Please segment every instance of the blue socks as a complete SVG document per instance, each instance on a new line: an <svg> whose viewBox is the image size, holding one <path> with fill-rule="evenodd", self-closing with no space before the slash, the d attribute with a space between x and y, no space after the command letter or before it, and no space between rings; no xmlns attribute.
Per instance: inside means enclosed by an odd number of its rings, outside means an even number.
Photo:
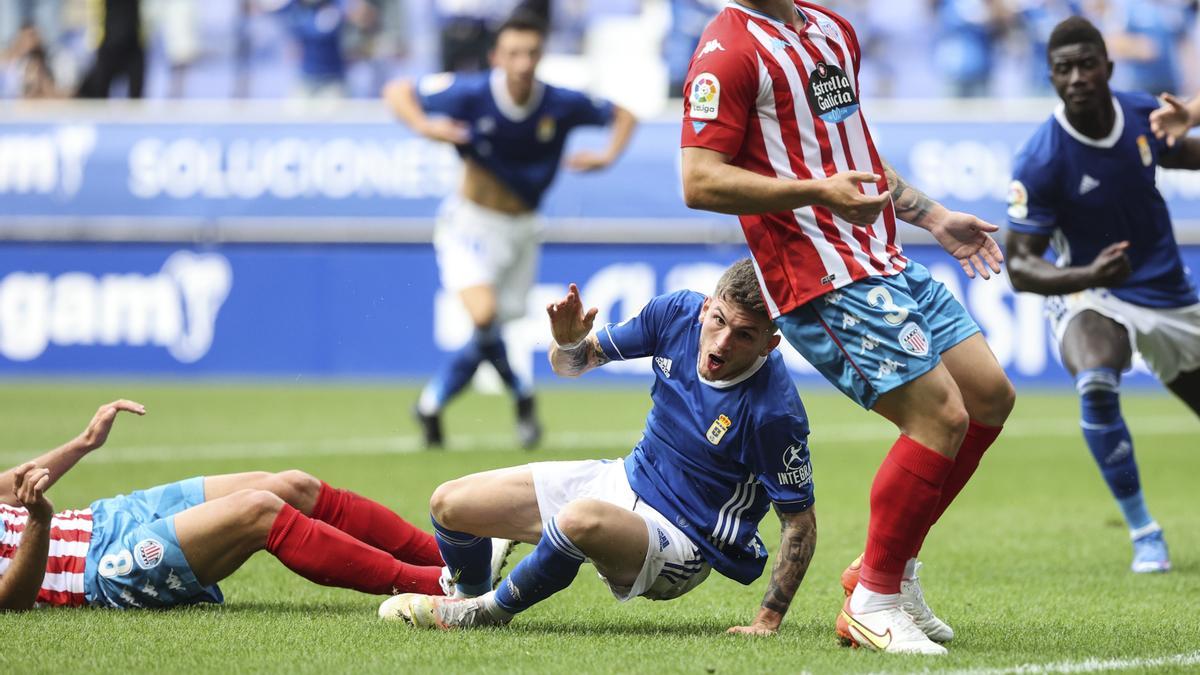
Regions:
<svg viewBox="0 0 1200 675"><path fill-rule="evenodd" d="M448 402L461 392L471 380L480 364L486 360L494 367L507 387L519 398L529 396L528 388L514 373L508 360L505 344L502 339L500 326L494 322L485 327L476 329L471 338L441 369L423 390L418 406L422 413L430 415L438 413Z"/></svg>
<svg viewBox="0 0 1200 675"><path fill-rule="evenodd" d="M541 540L530 555L521 561L500 585L494 596L494 600L499 607L513 615L528 608L570 585L586 557L558 528L556 519L551 519L545 526Z"/></svg>
<svg viewBox="0 0 1200 675"><path fill-rule="evenodd" d="M468 596L479 596L491 591L491 560L492 546L490 538L476 536L446 529L435 520L431 519L435 532L435 538L444 561L456 583L459 592Z"/></svg>
<svg viewBox="0 0 1200 675"><path fill-rule="evenodd" d="M1080 372L1076 379L1076 388L1081 398L1081 427L1086 442L1130 529L1138 530L1153 523L1141 490L1138 470L1134 455L1132 438L1120 411L1119 394L1120 372L1111 369L1097 368Z"/></svg>

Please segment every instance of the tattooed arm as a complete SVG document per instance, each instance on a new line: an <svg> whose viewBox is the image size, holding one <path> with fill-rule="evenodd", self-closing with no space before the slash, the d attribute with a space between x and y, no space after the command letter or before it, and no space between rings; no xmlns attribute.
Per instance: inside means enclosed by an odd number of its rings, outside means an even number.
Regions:
<svg viewBox="0 0 1200 675"><path fill-rule="evenodd" d="M968 277L974 278L977 271L985 279L990 278L992 272L999 273L1004 257L997 244L988 233L996 232L999 228L970 214L949 210L910 184L885 160L884 173L889 185L894 210L897 217L916 226L929 231L943 248L958 260Z"/></svg>
<svg viewBox="0 0 1200 675"><path fill-rule="evenodd" d="M736 626L729 629L729 633L760 635L776 634L796 591L805 575L815 550L816 534L816 523L814 509L810 508L806 511L790 513L776 511L782 523L781 541L778 554L759 613L749 626Z"/></svg>
<svg viewBox="0 0 1200 675"><path fill-rule="evenodd" d="M555 374L565 377L577 377L590 370L605 364L610 360L600 347L598 339L590 334L598 309L594 308L584 311L578 288L572 283L566 296L563 300L547 305L547 312L550 320L553 342L549 351L549 359Z"/></svg>

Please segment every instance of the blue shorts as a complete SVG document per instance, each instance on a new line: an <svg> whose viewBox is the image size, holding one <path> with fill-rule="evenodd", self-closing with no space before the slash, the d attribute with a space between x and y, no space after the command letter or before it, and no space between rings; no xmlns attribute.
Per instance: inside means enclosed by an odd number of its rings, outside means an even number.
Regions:
<svg viewBox="0 0 1200 675"><path fill-rule="evenodd" d="M84 583L87 604L124 608L161 608L205 602L222 603L223 595L216 585L202 587L185 558L176 535L174 514L205 502L203 476L188 479L93 502L91 506L93 513L93 529L85 569Z"/></svg>
<svg viewBox="0 0 1200 675"><path fill-rule="evenodd" d="M868 277L826 294L776 319L776 323L789 343L830 382L864 408L871 409L881 395L921 376L936 367L942 353L979 331L979 327L943 284L932 279L926 267L910 260L907 268L897 275Z"/></svg>

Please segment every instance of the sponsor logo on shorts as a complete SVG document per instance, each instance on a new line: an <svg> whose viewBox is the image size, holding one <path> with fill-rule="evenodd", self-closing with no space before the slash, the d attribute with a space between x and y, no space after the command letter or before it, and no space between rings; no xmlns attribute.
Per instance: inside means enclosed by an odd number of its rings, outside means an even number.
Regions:
<svg viewBox="0 0 1200 675"><path fill-rule="evenodd" d="M809 81L807 89L807 95L811 110L818 117L828 123L841 123L859 111L859 104L850 79L840 67L834 64L818 63L813 71L809 73Z"/></svg>
<svg viewBox="0 0 1200 675"><path fill-rule="evenodd" d="M900 329L899 340L900 345L905 352L915 356L926 356L929 352L929 342L923 330L915 323L909 322Z"/></svg>
<svg viewBox="0 0 1200 675"><path fill-rule="evenodd" d="M156 567L162 562L165 554L165 549L162 543L154 539L144 539L136 544L133 550L133 556L135 561L140 568L146 570Z"/></svg>
<svg viewBox="0 0 1200 675"><path fill-rule="evenodd" d="M719 444L723 437L730 428L732 424L730 419L722 413L711 425L706 434L706 438L714 445Z"/></svg>
<svg viewBox="0 0 1200 675"><path fill-rule="evenodd" d="M718 115L720 99L720 84L718 78L711 73L706 72L698 75L694 78L689 95L690 110L689 117L693 119L699 119L710 120L717 119Z"/></svg>

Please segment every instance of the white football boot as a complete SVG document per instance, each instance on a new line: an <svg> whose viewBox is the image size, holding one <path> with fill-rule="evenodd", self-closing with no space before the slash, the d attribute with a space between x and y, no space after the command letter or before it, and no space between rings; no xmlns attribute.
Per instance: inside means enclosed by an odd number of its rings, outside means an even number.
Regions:
<svg viewBox="0 0 1200 675"><path fill-rule="evenodd" d="M488 595L476 598L460 599L410 593L393 596L382 603L378 611L380 618L391 621L401 621L407 625L419 628L447 630L507 625L513 617L502 610L493 609L494 603L487 603Z"/></svg>
<svg viewBox="0 0 1200 675"><path fill-rule="evenodd" d="M946 649L930 640L905 611L897 607L855 614L850 610L850 598L847 598L836 622L837 633L843 644L889 653L906 654L943 655L948 653Z"/></svg>
<svg viewBox="0 0 1200 675"><path fill-rule="evenodd" d="M934 614L924 598L918 574L923 563L917 562L912 577L902 579L900 593L900 607L908 613L918 627L933 641L943 643L951 641L955 634L952 628ZM853 593L853 589L857 585L863 557L859 555L842 574L841 580L845 594L848 598Z"/></svg>

